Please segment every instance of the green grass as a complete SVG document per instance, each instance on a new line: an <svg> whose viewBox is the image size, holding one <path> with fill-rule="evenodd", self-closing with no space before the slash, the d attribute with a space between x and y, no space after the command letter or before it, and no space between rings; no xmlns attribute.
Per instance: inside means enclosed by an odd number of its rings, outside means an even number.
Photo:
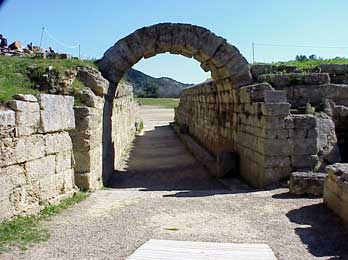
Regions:
<svg viewBox="0 0 348 260"><path fill-rule="evenodd" d="M174 108L178 106L179 104L179 100L181 99L171 98L136 98L137 101L142 105L147 105L158 106L164 108Z"/></svg>
<svg viewBox="0 0 348 260"><path fill-rule="evenodd" d="M58 214L67 208L87 198L89 194L84 192L77 192L73 197L63 200L60 204L56 205L52 205L48 206L41 211L38 215L26 216L21 216L17 217L12 220L7 221L0 223L0 253L8 250L13 247L17 247L24 250L36 243L42 242L47 240L50 236L48 231L40 222L48 219L52 216Z"/></svg>
<svg viewBox="0 0 348 260"><path fill-rule="evenodd" d="M0 59L0 101L5 101L11 99L14 94L35 94L40 93L35 87L33 83L27 76L29 66L34 64L38 67L38 71L43 73L48 66L53 66L57 71L62 72L67 69L73 68L79 66L87 65L96 67L94 61L72 60L38 59L34 58L24 57L5 57L1 56Z"/></svg>
<svg viewBox="0 0 348 260"><path fill-rule="evenodd" d="M276 62L270 64L277 65L287 65L296 66L299 68L310 68L319 66L321 64L348 64L348 58L335 58L331 59L318 59L302 61L290 60L292 61Z"/></svg>

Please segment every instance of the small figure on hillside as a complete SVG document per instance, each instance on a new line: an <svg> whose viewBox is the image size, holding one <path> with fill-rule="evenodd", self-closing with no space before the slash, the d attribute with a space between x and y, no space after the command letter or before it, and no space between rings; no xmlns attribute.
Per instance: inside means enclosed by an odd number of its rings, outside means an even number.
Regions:
<svg viewBox="0 0 348 260"><path fill-rule="evenodd" d="M49 52L50 54L54 54L55 52L50 46L49 48Z"/></svg>
<svg viewBox="0 0 348 260"><path fill-rule="evenodd" d="M27 48L31 51L33 51L33 44L31 41L28 45L27 43Z"/></svg>
<svg viewBox="0 0 348 260"><path fill-rule="evenodd" d="M0 46L2 48L7 48L8 46L7 40L1 33L0 36L0 41L1 39Z"/></svg>

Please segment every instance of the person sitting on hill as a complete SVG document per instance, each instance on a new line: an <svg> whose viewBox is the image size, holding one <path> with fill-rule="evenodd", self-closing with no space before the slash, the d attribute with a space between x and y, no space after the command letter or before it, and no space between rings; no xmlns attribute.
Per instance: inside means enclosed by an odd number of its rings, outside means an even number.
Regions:
<svg viewBox="0 0 348 260"><path fill-rule="evenodd" d="M51 54L55 54L55 52L50 46L49 48L49 53Z"/></svg>
<svg viewBox="0 0 348 260"><path fill-rule="evenodd" d="M0 44L0 48L7 48L8 47L7 40L1 33L0 36L0 40L1 40Z"/></svg>

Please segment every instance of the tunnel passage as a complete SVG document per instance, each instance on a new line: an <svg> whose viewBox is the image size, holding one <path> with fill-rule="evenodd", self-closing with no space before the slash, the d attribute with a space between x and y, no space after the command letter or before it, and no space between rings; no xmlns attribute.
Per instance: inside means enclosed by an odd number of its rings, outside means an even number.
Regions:
<svg viewBox="0 0 348 260"><path fill-rule="evenodd" d="M112 100L121 90L117 89L118 83L129 69L143 58L149 58L158 54L168 52L172 54L177 54L196 59L200 63L203 70L211 72L213 80L225 80L230 88L238 88L253 82L248 63L236 47L230 44L223 38L216 35L207 29L197 26L189 24L171 23L162 23L151 26L142 28L137 30L123 39L119 40L116 44L106 51L102 59L98 61L98 67L104 77L109 80L110 85L104 108L103 143L104 143L103 160L104 161L103 174L104 183L107 183L110 176L113 171L113 146L111 132Z"/></svg>

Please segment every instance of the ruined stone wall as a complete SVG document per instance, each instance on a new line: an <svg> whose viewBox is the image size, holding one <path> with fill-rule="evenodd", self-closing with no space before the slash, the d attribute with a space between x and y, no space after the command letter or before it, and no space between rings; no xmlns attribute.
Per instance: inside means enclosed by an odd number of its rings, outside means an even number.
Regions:
<svg viewBox="0 0 348 260"><path fill-rule="evenodd" d="M301 106L305 106L308 103L314 106L320 106L325 99L330 99L337 105L341 105L348 106L348 86L346 85L348 82L348 66L345 64L323 64L316 68L312 68L311 71L297 71L298 69L293 66L252 65L251 70L254 80L258 82L268 82L271 86L277 90L283 90L287 92L288 101L292 106L292 108L297 108Z"/></svg>
<svg viewBox="0 0 348 260"><path fill-rule="evenodd" d="M125 157L127 151L131 145L134 139L136 131L136 124L138 120L138 114L139 106L134 101L132 92L127 94L118 96L114 99L112 119L112 134L114 150L114 169L119 169L122 164Z"/></svg>
<svg viewBox="0 0 348 260"><path fill-rule="evenodd" d="M9 101L0 109L0 217L0 221L16 215L36 213L46 205L58 202L75 192L73 162L72 142L68 132L75 127L75 121L73 107L74 97L47 95L41 94L36 97L31 95L17 95L14 100Z"/></svg>
<svg viewBox="0 0 348 260"><path fill-rule="evenodd" d="M311 115L290 115L290 105L286 99L286 93L282 91L275 91L267 82L243 87L239 89L232 89L228 81L213 81L203 83L192 88L186 89L181 97L179 106L176 110L175 117L176 123L188 129L189 134L215 156L224 151L235 151L239 154L240 166L239 173L252 185L256 187L263 187L270 183L277 182L283 178L288 177L291 172L295 170L314 167L318 161L318 144L317 140L318 132L315 117Z"/></svg>
<svg viewBox="0 0 348 260"><path fill-rule="evenodd" d="M76 129L70 133L73 142L75 162L75 180L78 187L85 190L94 190L100 188L103 184L103 178L107 178L110 176L103 176L103 160L113 160L115 170L119 166L122 161L124 153L127 148L132 142L134 137L138 106L133 99L133 95L131 86L124 82L120 83L120 90L128 90L119 93L113 101L112 115L105 108L105 99L104 97L106 81L97 71L90 69L78 78L85 84L91 88L85 88L80 97L82 104L74 107L76 124ZM103 151L103 135L105 135L104 120L111 120L112 129L111 138L112 136L113 149L109 151Z"/></svg>

